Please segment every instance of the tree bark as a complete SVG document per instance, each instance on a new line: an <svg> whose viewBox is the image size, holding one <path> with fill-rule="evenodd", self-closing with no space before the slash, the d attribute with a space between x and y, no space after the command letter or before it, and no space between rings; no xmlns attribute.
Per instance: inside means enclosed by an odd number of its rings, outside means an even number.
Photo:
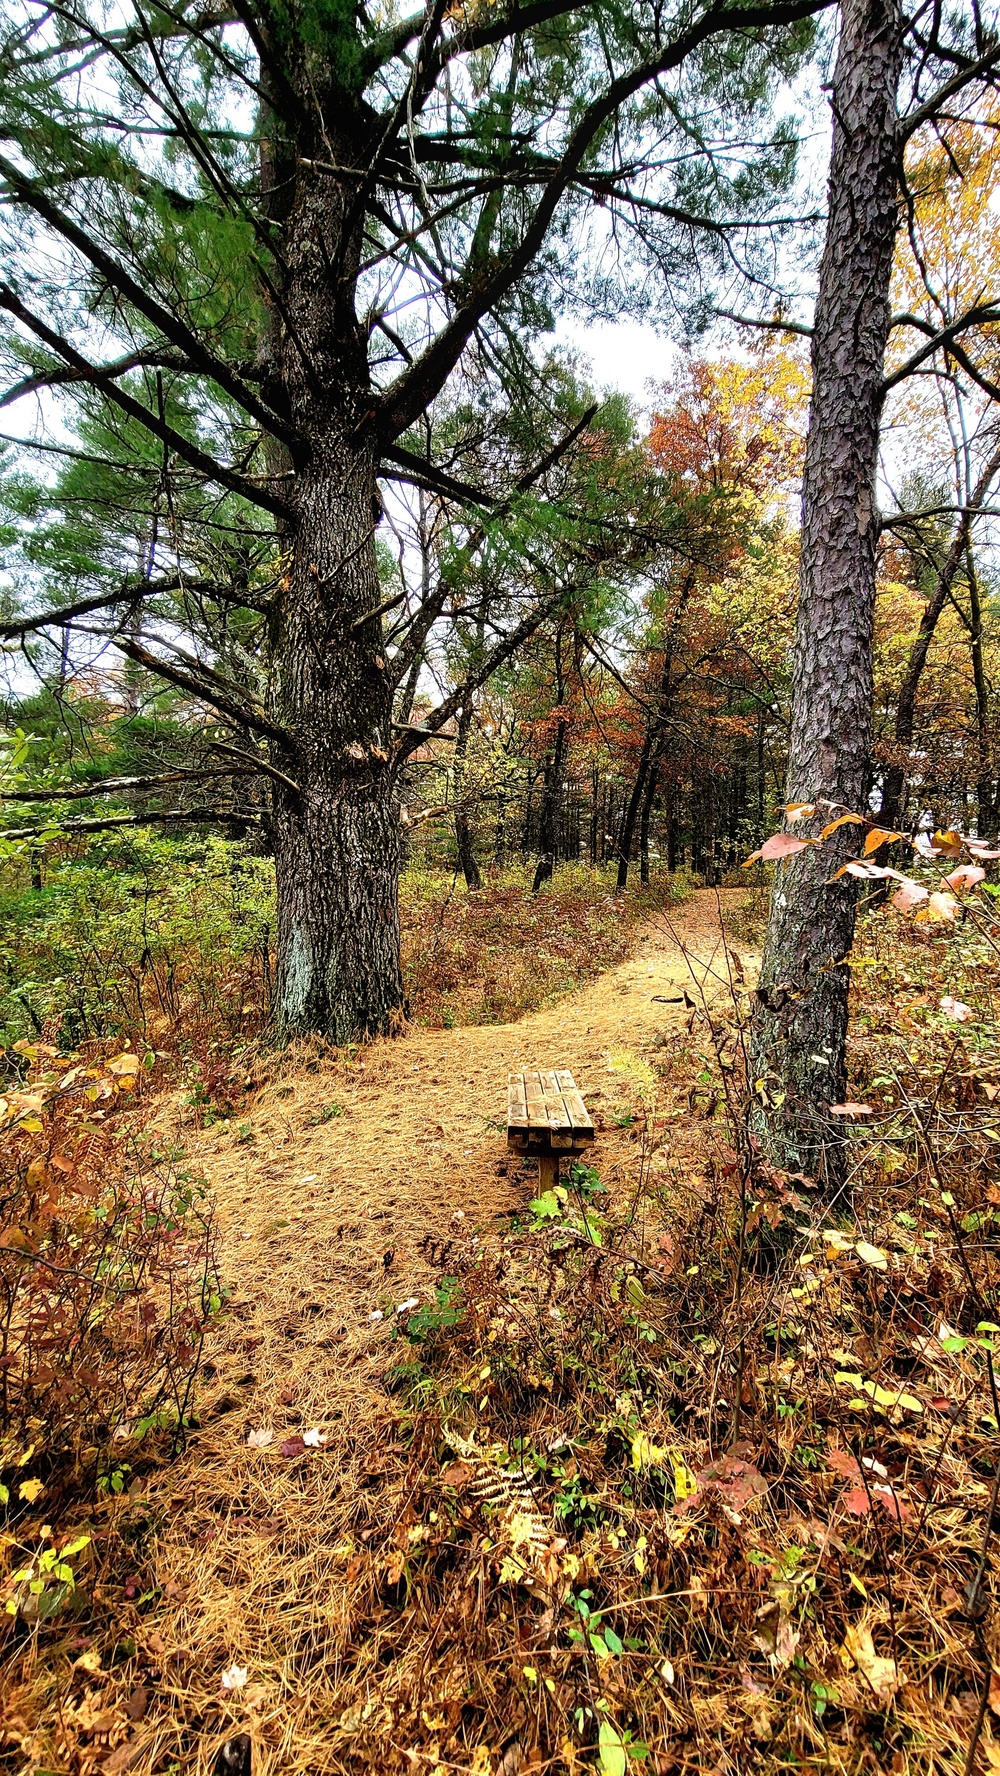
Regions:
<svg viewBox="0 0 1000 1776"><path fill-rule="evenodd" d="M363 237L360 220L352 220L352 186L318 170L313 161L328 155L349 166L366 127L354 97L339 87L335 69L321 91L303 65L303 101L295 132L276 121L266 135L263 170L273 222L282 228L284 271L281 314L273 306L264 351L262 390L304 440L293 483L294 510L282 537L285 570L271 620L271 716L290 739L272 746L272 762L299 787L274 784L273 829L277 886L275 1023L282 1039L316 1033L338 1043L391 1031L403 1008L397 891L400 849L398 794L390 769L393 688L382 650L382 619L364 617L381 604L375 549L377 444L365 333L355 315L355 285Z"/></svg>
<svg viewBox="0 0 1000 1776"><path fill-rule="evenodd" d="M465 785L465 768L473 717L473 709L471 701L463 706L457 722L453 781L456 804L455 829L458 858L468 890L477 892L483 884L475 852L474 836L468 813L462 801Z"/></svg>
<svg viewBox="0 0 1000 1776"><path fill-rule="evenodd" d="M568 724L560 718L557 725L554 747L544 777L540 830L540 853L532 885L532 893L537 894L542 886L552 878L556 849L556 821L567 747Z"/></svg>
<svg viewBox="0 0 1000 1776"><path fill-rule="evenodd" d="M970 601L970 644L975 696L976 722L976 767L977 835L981 838L990 837L993 817L991 747L989 709L989 686L985 668L982 633L982 599L970 541L967 547L967 571Z"/></svg>
<svg viewBox="0 0 1000 1776"><path fill-rule="evenodd" d="M875 491L891 271L898 216L898 153L897 92L902 60L902 21L896 0L843 0L833 98L834 123L827 227L812 340L813 390L804 476L800 598L796 626L787 800L818 803L817 817L794 830L815 835L834 809L863 810L869 793L873 689L872 645L878 524ZM842 1127L828 1106L844 1099L850 951L857 912L854 878L829 879L853 847L849 826L828 842L777 865L751 1038L755 1093L750 1112L752 1130L769 1159L785 1170L805 1172L836 1189L845 1177Z"/></svg>

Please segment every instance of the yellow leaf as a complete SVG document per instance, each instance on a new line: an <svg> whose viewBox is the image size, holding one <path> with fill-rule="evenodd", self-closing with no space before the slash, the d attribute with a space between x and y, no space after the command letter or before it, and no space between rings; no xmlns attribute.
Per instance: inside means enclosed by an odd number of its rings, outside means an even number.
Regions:
<svg viewBox="0 0 1000 1776"><path fill-rule="evenodd" d="M873 1268L885 1271L888 1265L887 1253L865 1241L858 1241L855 1247L856 1254L863 1262Z"/></svg>
<svg viewBox="0 0 1000 1776"><path fill-rule="evenodd" d="M678 1502L688 1497L697 1490L697 1480L686 1464L682 1456L675 1452L671 1452L670 1459L674 1483L675 1497Z"/></svg>
<svg viewBox="0 0 1000 1776"><path fill-rule="evenodd" d="M632 1437L631 1450L633 1466L637 1473L644 1467L660 1467L668 1456L667 1448L654 1445L646 1433L639 1431Z"/></svg>
<svg viewBox="0 0 1000 1776"><path fill-rule="evenodd" d="M823 828L820 835L821 839L826 839L840 828L847 824L864 825L865 821L862 817L856 814L848 813L837 818Z"/></svg>
<svg viewBox="0 0 1000 1776"><path fill-rule="evenodd" d="M111 1059L107 1063L107 1070L115 1075L134 1074L138 1072L140 1067L140 1061L138 1055L131 1053L125 1053Z"/></svg>
<svg viewBox="0 0 1000 1776"><path fill-rule="evenodd" d="M878 1406L885 1408L901 1408L905 1410L919 1413L923 1412L923 1405L914 1395L901 1391L895 1391L884 1388L874 1382L865 1380L861 1384L862 1388Z"/></svg>
<svg viewBox="0 0 1000 1776"><path fill-rule="evenodd" d="M40 1479L30 1478L20 1483L18 1490L20 1498L29 1503L34 1502L44 1489L44 1484Z"/></svg>

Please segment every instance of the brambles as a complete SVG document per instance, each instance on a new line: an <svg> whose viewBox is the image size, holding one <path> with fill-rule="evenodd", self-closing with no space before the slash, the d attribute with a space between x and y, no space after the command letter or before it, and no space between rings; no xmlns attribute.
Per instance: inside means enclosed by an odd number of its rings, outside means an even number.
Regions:
<svg viewBox="0 0 1000 1776"><path fill-rule="evenodd" d="M0 1490L8 1531L4 1599L8 1615L36 1624L56 1615L72 1596L78 1579L70 1563L90 1545L91 1535L69 1535L57 1527L97 1497L122 1495L141 1461L147 1437L160 1447L179 1448L190 1425L193 1382L208 1329L223 1309L224 1294L215 1269L211 1209L200 1183L150 1156L127 1113L147 1071L137 1053L58 1055L49 1045L21 1043L5 1057L10 1083L0 1107Z"/></svg>

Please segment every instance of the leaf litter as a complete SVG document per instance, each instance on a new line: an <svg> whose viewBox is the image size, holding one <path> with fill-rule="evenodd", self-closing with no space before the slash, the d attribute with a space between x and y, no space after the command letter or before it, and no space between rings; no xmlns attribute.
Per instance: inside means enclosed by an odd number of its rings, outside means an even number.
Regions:
<svg viewBox="0 0 1000 1776"><path fill-rule="evenodd" d="M982 1266L990 1173L954 1157L989 1148L976 1120L962 1124L960 1066L934 1100L953 1161L911 1177L901 1108L888 1105L877 980L868 977L853 1065L872 1115L849 1136L865 1169L865 1224L833 1226L795 1180L755 1177L746 1227L756 1257L733 1296L738 1159L727 1132L690 1098L693 1050L712 1050L704 1026L679 1014L668 1049L657 1048L644 971L623 996L614 978L517 1027L424 1035L350 1059L289 1057L258 1096L258 1151L212 1134L199 1155L222 1205L232 1203L233 1307L188 1455L144 1478L140 1507L160 1523L151 1557L160 1600L142 1609L118 1596L116 1638L135 1649L97 1675L96 1720L143 1683L152 1699L134 1734L141 1768L207 1770L225 1732L251 1730L260 1773L547 1770L776 1771L794 1766L959 1773L976 1720L984 1672L969 1605L996 1456L984 1313L970 1308L969 1265ZM540 1061L544 1051L574 1068L600 1123L592 1181L562 1216L538 1224L527 1209L537 1184L510 1166L487 1113L471 1156L447 1132L493 1104L508 1067ZM627 1083L606 1062L625 1043L656 1058L656 1089L620 1120ZM65 1727L83 1776L109 1761L99 1736ZM418 1334L395 1311L399 1277L422 1304ZM332 1094L347 1107L333 1134L308 1120ZM1000 1766L989 1712L980 1746L983 1769ZM389 1296L381 1263L387 1232L398 1254ZM284 1208L300 1215L293 1235L269 1230ZM109 1522L137 1509L131 1500L108 1504ZM236 1670L244 1681L232 1691L211 1673Z"/></svg>

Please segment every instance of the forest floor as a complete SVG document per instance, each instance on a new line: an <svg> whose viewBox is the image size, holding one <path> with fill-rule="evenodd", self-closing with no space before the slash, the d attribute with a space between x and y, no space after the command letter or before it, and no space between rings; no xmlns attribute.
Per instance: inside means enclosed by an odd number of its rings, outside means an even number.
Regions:
<svg viewBox="0 0 1000 1776"><path fill-rule="evenodd" d="M258 1773L377 1768L361 1714L378 1696L378 1680L366 1683L360 1710L344 1664L351 1636L349 1568L358 1561L357 1504L405 1466L384 1377L399 1353L390 1331L398 1302L431 1297L442 1266L433 1262L462 1219L487 1237L537 1194L537 1171L506 1155L506 1076L523 1068L568 1067L599 1126L592 1162L612 1192L633 1188L642 1162L641 1129L615 1125L614 1110L629 1098L629 1074L640 1055L687 1047L691 1013L681 996L695 991L691 968L710 998L729 988L719 909L736 891L703 891L649 924L631 959L547 1009L506 1025L421 1031L335 1059L305 1055L280 1059L243 1120L195 1131L192 1111L178 1103L159 1119L159 1134L186 1145L185 1165L203 1173L217 1205L220 1271L231 1291L231 1307L198 1389L200 1427L184 1456L139 1488L136 1524L156 1523L155 1582L162 1592L154 1623L137 1619L134 1635L164 1671L155 1704L139 1731L134 1769L164 1770L174 1747L184 1772L205 1769L224 1732L251 1725ZM279 1452L286 1440L315 1428L325 1441L288 1459ZM673 1160L692 1143L683 1105L670 1131ZM227 1693L219 1680L233 1666L248 1673L245 1688ZM247 1448L248 1435L261 1429L274 1437L264 1449ZM425 1751L441 1737L433 1725L422 1733ZM413 1773L436 1767L414 1751Z"/></svg>
<svg viewBox="0 0 1000 1776"><path fill-rule="evenodd" d="M219 1270L230 1299L206 1346L188 1445L172 1460L136 1449L120 1496L79 1503L96 1552L88 1600L9 1687L2 1771L24 1776L208 1776L224 1741L246 1733L259 1776L771 1776L809 1769L845 1776L982 1776L1000 1769L1000 1635L979 1604L995 1520L997 1457L991 1331L1000 1065L987 1024L992 978L975 952L966 979L937 929L865 927L854 1014L851 1085L873 1105L873 1125L848 1134L856 1196L837 1211L742 1149L738 1108L748 985L753 911L743 890L697 893L649 920L623 963L518 1022L428 1030L353 1049L263 1052L214 1097L198 1086L147 1100L148 1134L215 1202ZM538 1197L537 1172L505 1151L506 1078L514 1069L570 1068L596 1121L595 1147L561 1196ZM981 1007L957 1032L939 1007L942 984Z"/></svg>

